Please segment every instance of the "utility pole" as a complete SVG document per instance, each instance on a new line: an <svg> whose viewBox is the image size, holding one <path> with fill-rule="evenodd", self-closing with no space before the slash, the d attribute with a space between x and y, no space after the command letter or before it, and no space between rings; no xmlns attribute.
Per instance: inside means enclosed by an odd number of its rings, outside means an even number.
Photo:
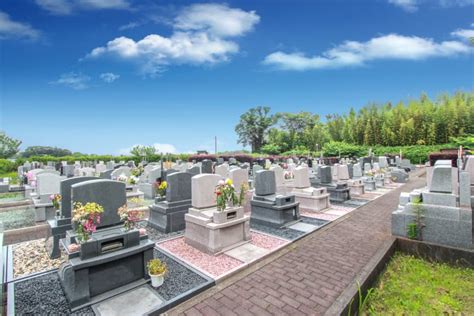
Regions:
<svg viewBox="0 0 474 316"><path fill-rule="evenodd" d="M215 153L217 156L217 136L215 136Z"/></svg>

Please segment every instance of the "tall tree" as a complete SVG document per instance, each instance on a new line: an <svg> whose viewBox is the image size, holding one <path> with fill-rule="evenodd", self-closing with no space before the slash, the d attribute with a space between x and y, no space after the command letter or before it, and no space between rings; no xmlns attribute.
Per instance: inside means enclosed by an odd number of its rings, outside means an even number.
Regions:
<svg viewBox="0 0 474 316"><path fill-rule="evenodd" d="M265 138L271 126L275 124L278 118L278 116L270 114L270 107L258 106L250 109L245 113L241 115L239 123L236 125L235 130L238 135L238 142L245 146L250 145L252 152L258 152L264 144Z"/></svg>
<svg viewBox="0 0 474 316"><path fill-rule="evenodd" d="M0 158L1 158L5 159L10 158L19 152L19 146L20 146L22 142L20 140L14 139L8 136L3 132L0 132Z"/></svg>

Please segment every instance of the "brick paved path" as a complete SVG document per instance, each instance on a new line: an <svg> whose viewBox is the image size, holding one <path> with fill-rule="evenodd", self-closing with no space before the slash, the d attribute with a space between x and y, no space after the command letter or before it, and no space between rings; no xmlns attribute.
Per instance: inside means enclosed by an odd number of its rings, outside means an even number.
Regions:
<svg viewBox="0 0 474 316"><path fill-rule="evenodd" d="M350 285L354 278L369 261L384 242L391 238L390 213L397 207L399 194L423 186L425 182L424 178L412 177L407 184L360 208L343 220L314 233L299 241L282 255L265 265L246 275L233 277L230 284L226 281L169 311L170 315L182 314L191 315L319 315L324 313L338 297L345 288Z"/></svg>

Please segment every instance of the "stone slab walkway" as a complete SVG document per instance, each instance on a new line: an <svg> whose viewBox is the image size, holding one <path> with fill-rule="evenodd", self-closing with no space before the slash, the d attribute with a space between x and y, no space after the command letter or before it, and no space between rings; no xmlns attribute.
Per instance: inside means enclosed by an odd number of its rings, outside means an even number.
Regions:
<svg viewBox="0 0 474 316"><path fill-rule="evenodd" d="M425 179L417 177L423 172L417 171L412 174L407 184L361 207L340 220L334 222L325 228L311 234L264 261L236 275L167 312L168 315L319 315L323 315L386 241L391 238L391 212L397 207L400 192L407 192L425 185Z"/></svg>

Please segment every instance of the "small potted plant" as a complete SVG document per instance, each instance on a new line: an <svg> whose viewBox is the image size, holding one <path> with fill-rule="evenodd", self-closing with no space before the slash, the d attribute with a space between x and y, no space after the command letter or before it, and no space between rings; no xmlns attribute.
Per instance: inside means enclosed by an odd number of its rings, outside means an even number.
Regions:
<svg viewBox="0 0 474 316"><path fill-rule="evenodd" d="M167 267L165 263L162 263L160 259L154 258L156 259L152 259L147 263L148 273L150 275L152 286L156 288L162 285L164 281L164 276L167 271Z"/></svg>

